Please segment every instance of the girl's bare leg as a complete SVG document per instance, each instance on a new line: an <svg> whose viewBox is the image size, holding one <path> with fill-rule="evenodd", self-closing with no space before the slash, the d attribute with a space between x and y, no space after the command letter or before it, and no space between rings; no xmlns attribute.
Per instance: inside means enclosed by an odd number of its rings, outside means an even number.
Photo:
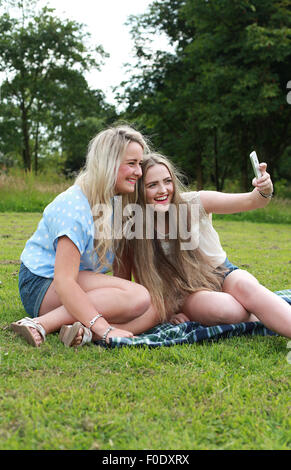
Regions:
<svg viewBox="0 0 291 470"><path fill-rule="evenodd" d="M257 321L256 317L248 312L241 303L230 294L225 292L205 291L199 291L188 296L182 307L181 312L188 317L190 321L200 322L203 325L211 326L221 324L227 324L253 321ZM174 320L173 316L170 320Z"/></svg>
<svg viewBox="0 0 291 470"><path fill-rule="evenodd" d="M234 271L227 276L223 285L223 291L229 294L234 298L248 311L253 312L264 325L271 330L276 332L291 339L291 306L285 301L259 283L256 278L246 271L238 269Z"/></svg>
<svg viewBox="0 0 291 470"><path fill-rule="evenodd" d="M102 274L95 274L91 272L84 271L79 273L78 282L80 286L87 294L95 306L97 311L110 323L120 324L132 320L145 312L150 304L150 297L146 289L138 284L115 277ZM71 315L61 303L57 293L53 281L44 298L40 308L39 317L35 320L43 326L47 334L59 330L64 323L68 325L74 323L77 319ZM35 329L31 329L37 341L41 344L42 340L40 335ZM120 337L124 334L125 330L120 330ZM128 331L128 336L133 336ZM104 321L101 317L98 321ZM89 317L88 322L93 318Z"/></svg>

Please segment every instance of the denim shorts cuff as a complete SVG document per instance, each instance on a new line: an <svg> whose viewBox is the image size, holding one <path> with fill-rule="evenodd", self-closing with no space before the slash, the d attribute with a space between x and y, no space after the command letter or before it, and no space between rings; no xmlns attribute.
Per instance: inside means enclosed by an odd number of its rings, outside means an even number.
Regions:
<svg viewBox="0 0 291 470"><path fill-rule="evenodd" d="M46 279L43 283L40 289L35 302L33 313L33 317L38 317L40 307L45 295L53 280L54 279Z"/></svg>
<svg viewBox="0 0 291 470"><path fill-rule="evenodd" d="M226 258L224 264L222 265L223 267L228 269L228 271L224 274L224 278L226 278L229 274L238 269L240 268L235 265L234 265L230 262L228 258Z"/></svg>
<svg viewBox="0 0 291 470"><path fill-rule="evenodd" d="M51 278L45 278L37 275L33 273L21 262L19 273L19 291L22 303L26 312L30 317L34 318L38 316L40 307L42 303L44 297L49 287L54 280Z"/></svg>

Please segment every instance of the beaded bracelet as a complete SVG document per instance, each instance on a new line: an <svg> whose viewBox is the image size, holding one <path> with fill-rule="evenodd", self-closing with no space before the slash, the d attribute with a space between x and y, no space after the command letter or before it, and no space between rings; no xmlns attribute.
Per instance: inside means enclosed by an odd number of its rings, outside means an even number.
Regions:
<svg viewBox="0 0 291 470"><path fill-rule="evenodd" d="M259 190L259 194L263 197L266 198L270 198L270 200L273 196L273 192L267 195L260 191Z"/></svg>
<svg viewBox="0 0 291 470"><path fill-rule="evenodd" d="M111 326L109 326L107 330L105 332L102 337L102 340L103 344L106 344L106 340L108 335L110 331L114 330L115 328Z"/></svg>
<svg viewBox="0 0 291 470"><path fill-rule="evenodd" d="M97 319L103 316L103 315L99 313L88 323L90 324L89 329L90 331L93 326Z"/></svg>

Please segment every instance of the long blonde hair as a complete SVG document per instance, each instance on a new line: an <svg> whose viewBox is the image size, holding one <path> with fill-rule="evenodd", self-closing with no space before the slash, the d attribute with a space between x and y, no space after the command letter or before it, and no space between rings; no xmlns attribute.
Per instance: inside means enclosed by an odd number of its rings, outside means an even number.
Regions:
<svg viewBox="0 0 291 470"><path fill-rule="evenodd" d="M149 152L149 147L146 140L140 132L127 125L120 125L115 127L111 127L100 132L89 143L85 166L80 172L75 181L75 184L79 185L87 198L94 218L94 213L100 217L98 208L102 206L102 237L95 237L95 250L98 256L100 265L100 270L105 266L109 268L111 265L107 259L108 252L114 249L114 244L112 238L112 212L113 210L112 201L119 168L127 148L130 142L137 142L143 149L144 153ZM134 193L123 195L123 204L135 202L137 198L137 187Z"/></svg>
<svg viewBox="0 0 291 470"><path fill-rule="evenodd" d="M138 239L124 240L122 249L123 255L131 259L135 280L147 288L151 296L153 304L160 316L161 321L165 321L170 313L177 313L181 308L186 295L202 290L208 290L221 291L223 270L212 268L198 248L193 250L181 250L182 239L179 228L177 226L177 239L167 241L171 245L172 253L171 259L165 255L160 242L156 235L153 239ZM146 192L144 181L149 168L161 164L167 167L173 182L174 191L171 203L177 206L181 203L186 204L181 195L185 190L177 171L168 159L161 154L154 153L146 155L142 165L144 173L138 184L138 202L141 206L145 215L146 201ZM191 207L187 203L189 212Z"/></svg>

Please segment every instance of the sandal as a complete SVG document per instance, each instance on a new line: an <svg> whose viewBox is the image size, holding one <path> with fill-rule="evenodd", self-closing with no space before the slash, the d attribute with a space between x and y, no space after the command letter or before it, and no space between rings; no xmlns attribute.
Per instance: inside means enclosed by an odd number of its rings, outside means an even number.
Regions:
<svg viewBox="0 0 291 470"><path fill-rule="evenodd" d="M63 345L70 347L78 334L80 328L82 328L84 332L83 335L82 342L77 346L82 346L87 343L90 343L92 340L92 333L90 329L86 327L81 323L80 322L76 322L72 325L63 325L61 328L59 335L60 340L65 344Z"/></svg>
<svg viewBox="0 0 291 470"><path fill-rule="evenodd" d="M45 341L46 333L42 325L28 317L24 317L24 318L16 322L11 323L10 328L17 334L21 336L26 339L27 342L31 345L35 347L39 347L41 345L36 342L36 341L30 329L30 328L34 328L39 332L43 339L43 343Z"/></svg>

